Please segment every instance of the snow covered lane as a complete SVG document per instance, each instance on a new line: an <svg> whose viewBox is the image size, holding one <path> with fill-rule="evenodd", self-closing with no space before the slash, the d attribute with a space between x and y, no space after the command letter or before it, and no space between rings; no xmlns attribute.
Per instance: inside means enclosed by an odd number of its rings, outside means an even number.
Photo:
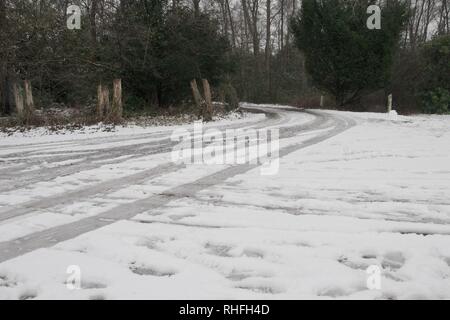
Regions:
<svg viewBox="0 0 450 320"><path fill-rule="evenodd" d="M152 155L129 153L132 158L119 158L112 171L120 173L110 178L106 175L94 180L96 170L112 164L97 163L68 174L65 187L52 192L63 182L49 176L48 189L42 197L33 185L20 189L16 199L4 195L0 216L0 298L131 299L286 299L318 298L369 299L450 298L450 117L398 117L394 119L377 114L347 113L333 111L304 113L282 107L248 105L249 108L262 108L278 116L267 122L254 122L256 127L280 127L280 170L276 176L262 176L256 166L188 166L172 168L163 153ZM81 269L81 289L69 291L67 268L74 265ZM376 265L381 271L380 289L368 290L366 269ZM150 160L152 167L169 166L157 175L145 174ZM59 142L56 152L68 152L72 145ZM92 172L90 180L82 180L83 171ZM22 151L14 146L15 152L4 152L6 158ZM114 143L102 135L102 143ZM130 150L124 141L125 145L114 147ZM33 148L26 144L27 152Z"/></svg>

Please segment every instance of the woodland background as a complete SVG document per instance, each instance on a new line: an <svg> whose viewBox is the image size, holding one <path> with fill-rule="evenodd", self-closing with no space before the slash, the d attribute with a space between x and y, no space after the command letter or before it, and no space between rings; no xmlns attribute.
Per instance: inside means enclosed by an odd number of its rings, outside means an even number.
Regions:
<svg viewBox="0 0 450 320"><path fill-rule="evenodd" d="M387 95L392 92L396 109L401 113L421 112L448 112L447 106L450 101L450 75L449 6L448 0L429 0L405 1L407 13L398 38L392 47L392 63L389 67L389 74L382 86L363 92L356 103L336 103L336 97L318 84L306 66L305 51L299 48L295 25L301 17L300 9L306 0L98 0L0 0L0 110L5 116L15 111L11 89L13 84L28 79L32 85L35 103L39 108L49 108L53 106L79 108L95 104L97 85L118 78L122 79L125 113L146 112L176 108L188 108L192 101L189 83L193 79L208 79L213 89L214 99L232 99L260 103L282 103L305 107L319 107L321 94L325 96L324 108L384 111ZM72 4L80 5L82 12L82 30L70 30L66 27L67 7ZM328 0L336 7L360 0ZM362 1L366 5L378 1ZM334 43L323 44L332 48ZM436 105L445 106L438 110Z"/></svg>

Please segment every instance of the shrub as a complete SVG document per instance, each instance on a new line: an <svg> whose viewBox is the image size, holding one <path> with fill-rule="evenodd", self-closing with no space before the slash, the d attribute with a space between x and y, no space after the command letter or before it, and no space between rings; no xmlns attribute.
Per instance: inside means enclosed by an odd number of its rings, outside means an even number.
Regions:
<svg viewBox="0 0 450 320"><path fill-rule="evenodd" d="M229 83L222 83L219 88L219 97L220 101L224 103L226 106L226 110L229 111L237 109L239 106L239 100L237 92L235 88Z"/></svg>
<svg viewBox="0 0 450 320"><path fill-rule="evenodd" d="M424 94L423 93L422 100L422 109L424 113L429 113L444 114L450 112L450 91L439 87Z"/></svg>
<svg viewBox="0 0 450 320"><path fill-rule="evenodd" d="M421 54L423 59L423 78L420 87L419 95L421 98L421 103L422 111L426 113L448 113L450 110L449 104L450 98L450 35L443 35L435 38L423 46L421 50Z"/></svg>
<svg viewBox="0 0 450 320"><path fill-rule="evenodd" d="M404 2L395 0L384 3L382 9L383 28L379 30L369 30L366 26L368 1L330 0L326 1L312 0L303 0L301 11L292 19L291 26L297 47L304 53L306 67L316 87L334 96L339 106L356 105L363 94L373 92L384 87L390 76L392 61L403 26L406 20L406 6Z"/></svg>

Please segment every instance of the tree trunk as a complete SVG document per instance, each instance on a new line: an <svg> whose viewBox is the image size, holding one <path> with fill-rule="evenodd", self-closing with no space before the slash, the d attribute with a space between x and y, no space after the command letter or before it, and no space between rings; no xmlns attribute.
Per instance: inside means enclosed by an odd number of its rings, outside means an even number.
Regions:
<svg viewBox="0 0 450 320"><path fill-rule="evenodd" d="M226 9L224 0L218 0L218 1L220 5L220 9L222 17L223 23L223 32L226 36L228 40L229 34L229 24L228 17Z"/></svg>
<svg viewBox="0 0 450 320"><path fill-rule="evenodd" d="M205 121L211 121L213 112L212 99L210 87L208 80L204 79L202 81L204 92L205 101L204 106L203 116Z"/></svg>
<svg viewBox="0 0 450 320"><path fill-rule="evenodd" d="M10 114L12 110L10 92L10 81L8 75L8 69L6 63L4 63L0 62L0 114L2 113L6 115Z"/></svg>
<svg viewBox="0 0 450 320"><path fill-rule="evenodd" d="M271 74L270 70L271 48L271 0L266 0L266 37L265 58L265 64L267 80L267 86L269 97L271 94Z"/></svg>
<svg viewBox="0 0 450 320"><path fill-rule="evenodd" d="M251 10L249 9L247 0L242 0L242 4L244 16L244 21L247 26L251 36L252 37L253 53L255 57L258 57L259 53L259 37L257 28L258 8L258 0L254 0L253 3Z"/></svg>
<svg viewBox="0 0 450 320"><path fill-rule="evenodd" d="M113 82L113 100L112 107L113 119L115 122L119 122L122 118L123 113L122 92L122 86L121 79L115 79Z"/></svg>
<svg viewBox="0 0 450 320"><path fill-rule="evenodd" d="M97 88L97 107L96 111L97 119L99 120L103 120L104 116L105 107L105 103L102 84L99 84Z"/></svg>
<svg viewBox="0 0 450 320"><path fill-rule="evenodd" d="M192 0L193 2L194 12L194 16L197 17L199 16L200 12L200 0Z"/></svg>
<svg viewBox="0 0 450 320"><path fill-rule="evenodd" d="M194 101L197 107L200 107L202 99L198 89L197 83L195 79L193 79L190 84L191 86L192 91L193 95Z"/></svg>
<svg viewBox="0 0 450 320"><path fill-rule="evenodd" d="M442 35L446 34L450 32L450 28L449 23L450 23L449 10L447 3L448 2L444 0L441 6L439 13L438 32L438 33Z"/></svg>
<svg viewBox="0 0 450 320"><path fill-rule="evenodd" d="M435 2L431 0L428 0L427 3L427 8L425 18L425 20L423 24L422 38L422 42L426 42L427 41L428 29L432 18L432 14L434 11Z"/></svg>
<svg viewBox="0 0 450 320"><path fill-rule="evenodd" d="M29 80L25 80L24 82L25 102L25 112L27 119L30 119L34 113L34 109L35 109L33 97L31 82Z"/></svg>
<svg viewBox="0 0 450 320"><path fill-rule="evenodd" d="M90 28L91 45L92 55L92 59L95 63L96 58L97 36L97 32L96 19L98 8L98 0L91 0L91 6L89 14Z"/></svg>
<svg viewBox="0 0 450 320"><path fill-rule="evenodd" d="M102 86L102 97L104 109L104 118L106 115L106 119L108 120L110 119L112 110L111 112L110 96L110 92L108 86Z"/></svg>
<svg viewBox="0 0 450 320"><path fill-rule="evenodd" d="M290 56L290 45L291 35L290 28L287 28L287 32L285 40L286 53L285 54L286 59L285 60L286 64L290 63L289 62ZM288 12L287 14L289 22L295 15L297 8L297 0L292 0L292 10L290 14Z"/></svg>
<svg viewBox="0 0 450 320"><path fill-rule="evenodd" d="M284 15L285 0L280 0L280 4L281 8L280 7L280 12L281 18L280 16L281 21L281 25L280 40L280 51L283 52L284 44L284 23L285 13Z"/></svg>
<svg viewBox="0 0 450 320"><path fill-rule="evenodd" d="M24 103L23 94L21 89L17 83L14 83L13 86L13 93L15 104L16 112L18 117L21 119L24 117Z"/></svg>
<svg viewBox="0 0 450 320"><path fill-rule="evenodd" d="M225 0L225 4L228 15L231 32L232 40L232 48L234 49L236 45L236 38L234 26L233 19L230 7L229 0Z"/></svg>
<svg viewBox="0 0 450 320"><path fill-rule="evenodd" d="M270 46L271 36L271 0L266 0L266 40L265 53L265 57L266 69L270 68L270 50L271 44Z"/></svg>
<svg viewBox="0 0 450 320"><path fill-rule="evenodd" d="M6 51L7 43L6 39L4 36L6 33L6 1L2 0L0 3L0 29L3 34L4 35L0 35L0 113L6 114L10 114L11 112L10 86L8 74L8 64Z"/></svg>

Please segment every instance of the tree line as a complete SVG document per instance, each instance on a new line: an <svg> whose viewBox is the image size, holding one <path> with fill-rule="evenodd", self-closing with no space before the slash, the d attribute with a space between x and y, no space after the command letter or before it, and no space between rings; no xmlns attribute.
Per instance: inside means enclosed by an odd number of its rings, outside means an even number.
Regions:
<svg viewBox="0 0 450 320"><path fill-rule="evenodd" d="M406 111L420 109L434 113L436 104L444 108L450 95L448 64L449 4L446 0L192 0L2 0L0 4L0 104L3 115L14 111L13 87L15 83L28 79L32 85L36 105L43 107L56 103L76 107L95 103L97 85L122 78L125 111L188 105L191 98L190 82L194 79L209 79L215 98L237 96L242 101L297 104L309 107L319 105L318 97L325 96L329 107L365 109L382 104L387 94L392 93L399 108ZM365 28L366 7L374 2L382 7L382 29L373 31ZM67 24L69 4L81 7L81 30L68 30Z"/></svg>

